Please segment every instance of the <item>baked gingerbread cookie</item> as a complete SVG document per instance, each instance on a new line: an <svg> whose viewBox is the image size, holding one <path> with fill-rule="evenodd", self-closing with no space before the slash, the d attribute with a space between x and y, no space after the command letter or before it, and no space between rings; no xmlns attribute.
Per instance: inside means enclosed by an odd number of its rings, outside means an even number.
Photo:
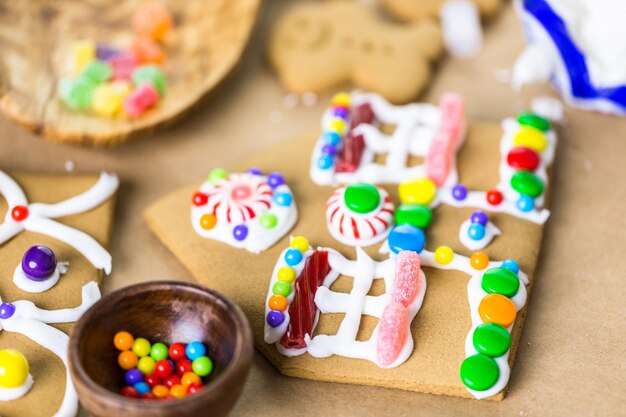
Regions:
<svg viewBox="0 0 626 417"><path fill-rule="evenodd" d="M355 2L325 2L310 4L295 5L277 22L269 42L269 59L287 90L300 93L325 90L349 82L362 89L377 92L393 102L403 103L415 99L427 84L431 74L430 65L443 53L441 31L435 23L425 21L408 26L386 23L378 17L365 5Z"/></svg>
<svg viewBox="0 0 626 417"><path fill-rule="evenodd" d="M404 21L419 21L431 18L438 19L442 7L446 2L446 0L380 0L385 8L396 17ZM471 0L477 7L482 17L487 17L491 16L502 6L503 0Z"/></svg>
<svg viewBox="0 0 626 417"><path fill-rule="evenodd" d="M96 176L50 176L10 174L0 170L0 255L0 387L0 415L7 417L46 415L73 416L78 413L78 398L67 369L67 348L70 325L101 297L99 283L112 269L111 256L106 248L109 244L112 227L115 194L119 182L117 176L106 173Z"/></svg>
<svg viewBox="0 0 626 417"><path fill-rule="evenodd" d="M254 254L197 236L189 218L189 197L197 187L197 183L168 194L148 208L144 215L151 229L201 283L226 293L239 303L249 317L258 350L283 374L316 380L369 385L472 398L503 399L525 319L527 295L532 289L544 225L549 215L546 201L557 138L548 120L525 112L499 123L467 121L462 98L454 94L444 95L438 104L396 106L369 92L337 96L322 117L322 132L295 139L233 168L233 172L254 165L269 173L278 166L289 183L299 210L299 221L293 231L261 254ZM468 249L458 232L469 218L472 232L468 239L490 236L480 243L481 250ZM392 154L404 165L407 178L395 178L386 163ZM323 167L335 172L315 177L314 171ZM336 167L351 171L351 175L337 176ZM498 227L499 235L487 230L490 223ZM408 113L417 116L417 121L400 115ZM396 119L393 129L384 126ZM350 147L349 155L342 154L344 147ZM314 168L308 172L302 168L308 164ZM320 185L319 178L333 180Z"/></svg>

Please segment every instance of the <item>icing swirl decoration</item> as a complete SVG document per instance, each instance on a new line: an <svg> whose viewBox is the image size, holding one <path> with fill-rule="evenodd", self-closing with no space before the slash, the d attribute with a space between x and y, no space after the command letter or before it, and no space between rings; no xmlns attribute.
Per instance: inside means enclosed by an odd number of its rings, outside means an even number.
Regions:
<svg viewBox="0 0 626 417"><path fill-rule="evenodd" d="M297 210L293 195L284 178L280 173L274 172L265 177L258 169L251 169L245 173L227 173L224 169L216 168L209 175L208 179L192 197L191 219L192 225L197 234L203 237L220 241L236 248L243 248L251 252L258 253L270 247L293 227L297 219Z"/></svg>
<svg viewBox="0 0 626 417"><path fill-rule="evenodd" d="M326 206L326 216L328 229L333 237L340 242L352 246L370 246L384 239L393 225L395 207L390 196L384 189L365 183L357 183L336 190L329 199Z"/></svg>

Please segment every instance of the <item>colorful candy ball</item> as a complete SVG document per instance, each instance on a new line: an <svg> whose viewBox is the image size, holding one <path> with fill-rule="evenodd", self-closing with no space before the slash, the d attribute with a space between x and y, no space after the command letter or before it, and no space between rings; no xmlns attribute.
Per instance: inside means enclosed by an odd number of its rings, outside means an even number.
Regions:
<svg viewBox="0 0 626 417"><path fill-rule="evenodd" d="M194 341L196 342L189 343L186 348L186 354L187 358L193 361L194 360L205 355L206 355L206 348L203 343L199 341Z"/></svg>
<svg viewBox="0 0 626 417"><path fill-rule="evenodd" d="M41 281L45 280L53 275L56 269L57 263L56 257L53 251L49 247L42 245L37 245L28 249L23 256L21 264L22 269L26 277L34 281Z"/></svg>
<svg viewBox="0 0 626 417"><path fill-rule="evenodd" d="M30 370L28 361L22 353L13 349L4 349L0 351L0 388L15 388L24 384L28 376Z"/></svg>

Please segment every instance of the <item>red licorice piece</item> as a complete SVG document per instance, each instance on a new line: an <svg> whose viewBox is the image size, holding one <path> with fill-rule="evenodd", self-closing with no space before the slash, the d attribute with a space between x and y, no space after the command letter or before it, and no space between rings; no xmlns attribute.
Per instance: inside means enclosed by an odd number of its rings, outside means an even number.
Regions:
<svg viewBox="0 0 626 417"><path fill-rule="evenodd" d="M365 141L363 135L353 136L350 132L342 141L341 147L337 153L335 170L337 173L348 172L354 172L358 167L361 161L362 155L365 148Z"/></svg>
<svg viewBox="0 0 626 417"><path fill-rule="evenodd" d="M11 215L13 219L14 220L20 222L24 220L28 217L29 214L29 210L27 206L20 205L16 205L11 211Z"/></svg>
<svg viewBox="0 0 626 417"><path fill-rule="evenodd" d="M313 325L317 311L317 307L314 301L315 295L318 287L322 285L325 278L331 270L328 261L328 252L318 250L306 260L305 266L302 272L295 282L295 297L289 308L290 321L286 331L279 343L285 347L291 349L300 349L306 347L304 339L305 335L311 335L313 331Z"/></svg>
<svg viewBox="0 0 626 417"><path fill-rule="evenodd" d="M353 110L350 116L351 124L351 130L361 124L370 124L374 123L375 115L372 108L370 103L363 103L357 107L353 109Z"/></svg>
<svg viewBox="0 0 626 417"><path fill-rule="evenodd" d="M523 147L515 147L508 152L507 158L507 162L510 167L523 170L534 171L538 166L540 162L540 158L538 154L533 150L529 148Z"/></svg>
<svg viewBox="0 0 626 417"><path fill-rule="evenodd" d="M491 189L487 191L486 198L488 203L495 206L500 204L503 200L503 196L501 192L499 190L495 189Z"/></svg>

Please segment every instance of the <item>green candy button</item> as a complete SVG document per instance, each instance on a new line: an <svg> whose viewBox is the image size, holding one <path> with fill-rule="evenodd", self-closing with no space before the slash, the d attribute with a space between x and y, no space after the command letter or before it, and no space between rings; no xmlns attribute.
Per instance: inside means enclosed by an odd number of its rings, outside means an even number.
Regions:
<svg viewBox="0 0 626 417"><path fill-rule="evenodd" d="M541 195L543 191L544 186L541 180L536 175L531 172L522 170L514 173L512 177L510 182L512 187L521 194L529 195L530 197L535 198Z"/></svg>
<svg viewBox="0 0 626 417"><path fill-rule="evenodd" d="M503 355L509 349L511 342L511 338L509 332L501 325L494 323L483 323L476 328L473 334L473 345L478 352L492 357L497 357Z"/></svg>
<svg viewBox="0 0 626 417"><path fill-rule="evenodd" d="M551 125L549 120L533 113L527 112L523 112L517 115L517 119L519 124L526 126L532 127L541 131L545 131L549 130Z"/></svg>
<svg viewBox="0 0 626 417"><path fill-rule="evenodd" d="M478 391L484 391L490 388L496 383L499 376L499 369L495 360L488 356L481 354L476 354L465 359L462 364L460 370L461 379L464 385L470 389Z"/></svg>
<svg viewBox="0 0 626 417"><path fill-rule="evenodd" d="M282 281L278 281L272 286L272 291L274 294L281 295L285 297L289 296L291 292L291 286L289 283Z"/></svg>
<svg viewBox="0 0 626 417"><path fill-rule="evenodd" d="M395 212L395 220L397 225L409 224L424 230L430 224L432 217L432 212L429 207L419 204L401 204Z"/></svg>
<svg viewBox="0 0 626 417"><path fill-rule="evenodd" d="M370 184L362 183L357 183L348 186L344 193L344 200L347 207L353 212L362 214L371 212L378 207L380 200L380 194L376 187Z"/></svg>
<svg viewBox="0 0 626 417"><path fill-rule="evenodd" d="M491 294L500 294L510 298L518 292L519 286L519 280L516 274L512 271L506 268L499 267L495 267L486 271L483 275L481 285L484 291Z"/></svg>

